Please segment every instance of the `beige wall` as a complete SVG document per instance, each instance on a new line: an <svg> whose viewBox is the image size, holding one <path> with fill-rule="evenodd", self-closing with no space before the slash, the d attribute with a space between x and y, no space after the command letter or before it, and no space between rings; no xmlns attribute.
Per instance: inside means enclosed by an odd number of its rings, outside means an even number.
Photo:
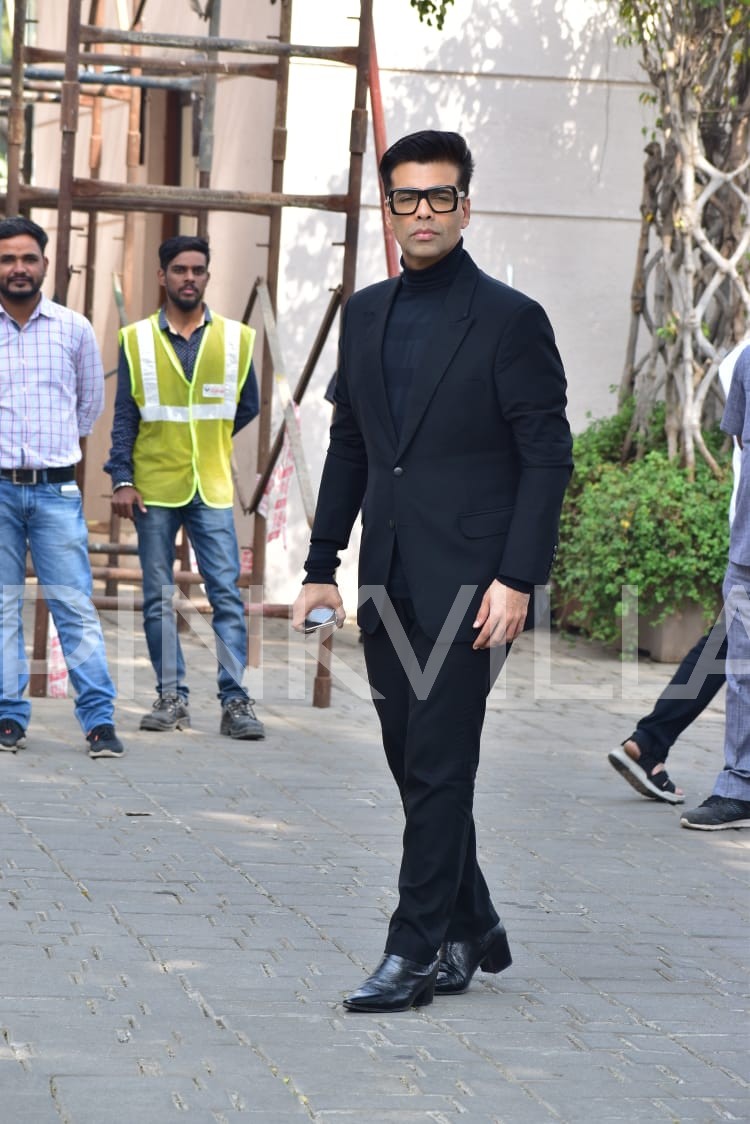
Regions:
<svg viewBox="0 0 750 1124"><path fill-rule="evenodd" d="M407 0L374 0L374 13L388 141L419 128L457 129L467 135L477 162L466 245L482 268L539 298L550 314L569 376L571 421L576 429L614 408L610 387L618 382L627 332L630 284L637 241L645 112L637 101L642 84L635 55L617 46L605 5L587 0L457 0L442 34L420 25ZM285 190L328 193L346 190L350 117L354 94L354 71L342 66L298 60L291 67ZM344 218L327 213L289 210L284 216L279 308L282 345L290 381L296 381L341 270ZM253 79L224 79L218 97L213 182L216 187L264 190L270 185L274 84ZM212 274L208 297L219 312L240 316L255 276L264 274L267 220L248 215L211 216ZM115 363L117 322L110 275L123 267L122 217L101 215L95 325L108 369ZM293 40L299 43L356 44L358 0L294 0ZM286 550L279 541L269 545L267 598L290 600L297 586L308 533L293 482ZM365 160L357 286L382 278L385 266L372 135ZM301 411L306 447L316 487L331 413L322 393L335 365L335 339L330 340ZM134 296L127 313L132 318L151 312L157 298L154 277L160 221L151 216L136 224ZM277 30L279 5L263 0L222 0L222 35L261 39ZM144 29L205 33L206 27L187 0L148 0ZM126 111L122 105L107 103L103 178L124 179ZM59 138L54 107L39 112L37 182L55 184L59 169ZM108 480L100 471L109 443L107 416L90 444L87 501L93 515L105 513ZM160 181L164 123L161 95L149 95L146 180ZM64 7L55 0L40 0L40 43L64 42ZM254 480L254 425L237 440L243 491L249 496ZM87 175L87 115L83 113L77 149L77 174ZM341 573L350 606L356 597L352 550ZM85 262L84 232L73 238L73 264ZM70 304L81 308L82 274L71 283ZM251 521L237 515L242 544L251 542ZM109 0L106 23L116 25L116 4ZM193 170L188 152L183 159L186 183ZM40 217L54 231L55 215Z"/></svg>

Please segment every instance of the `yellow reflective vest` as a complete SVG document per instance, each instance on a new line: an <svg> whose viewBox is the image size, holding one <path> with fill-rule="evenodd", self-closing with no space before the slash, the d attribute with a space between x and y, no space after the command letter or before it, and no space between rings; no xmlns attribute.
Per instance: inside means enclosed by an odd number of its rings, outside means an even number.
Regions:
<svg viewBox="0 0 750 1124"><path fill-rule="evenodd" d="M120 339L130 371L132 395L140 410L141 420L133 451L134 483L146 504L176 508L190 502L197 492L209 507L231 507L234 498L231 471L232 434L237 404L250 368L255 332L247 326L212 313L212 319L205 326L191 381L187 379L166 333L159 328L159 312L121 330Z"/></svg>

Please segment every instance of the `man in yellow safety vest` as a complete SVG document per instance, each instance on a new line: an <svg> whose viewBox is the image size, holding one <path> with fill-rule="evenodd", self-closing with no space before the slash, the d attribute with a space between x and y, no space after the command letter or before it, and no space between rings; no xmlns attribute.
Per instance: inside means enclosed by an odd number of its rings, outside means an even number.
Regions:
<svg viewBox="0 0 750 1124"><path fill-rule="evenodd" d="M246 325L211 312L203 299L209 276L210 247L203 237L175 236L160 245L158 278L165 291L165 303L156 314L122 329L111 453L105 469L113 477L112 511L135 522L143 576L144 628L150 657L156 676L157 697L152 709L141 721L142 730L167 731L190 726L185 665L173 605L176 532L184 526L191 541L212 609L218 661L218 695L222 708L220 732L233 738L257 739L265 736L243 682L247 656L247 631L243 604L238 590L239 552L234 523L231 466L232 437L258 414L258 389L252 362L254 331Z"/></svg>

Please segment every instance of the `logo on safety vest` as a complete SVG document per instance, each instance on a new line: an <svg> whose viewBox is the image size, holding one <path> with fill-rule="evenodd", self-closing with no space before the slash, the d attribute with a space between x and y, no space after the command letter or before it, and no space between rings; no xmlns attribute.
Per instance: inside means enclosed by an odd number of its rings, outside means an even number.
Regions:
<svg viewBox="0 0 750 1124"><path fill-rule="evenodd" d="M202 388L203 398L224 398L225 394L225 384L217 384L205 383Z"/></svg>

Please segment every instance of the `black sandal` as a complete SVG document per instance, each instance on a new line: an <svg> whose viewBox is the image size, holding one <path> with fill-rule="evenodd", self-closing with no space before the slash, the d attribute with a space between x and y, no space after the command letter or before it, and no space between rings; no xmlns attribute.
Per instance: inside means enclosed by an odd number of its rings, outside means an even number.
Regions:
<svg viewBox="0 0 750 1124"><path fill-rule="evenodd" d="M612 765L631 785L636 791L647 797L672 804L684 803L684 796L677 793L674 785L665 769L654 773L654 768L664 762L654 754L642 749L637 761L626 752L623 745L609 753L608 759Z"/></svg>

